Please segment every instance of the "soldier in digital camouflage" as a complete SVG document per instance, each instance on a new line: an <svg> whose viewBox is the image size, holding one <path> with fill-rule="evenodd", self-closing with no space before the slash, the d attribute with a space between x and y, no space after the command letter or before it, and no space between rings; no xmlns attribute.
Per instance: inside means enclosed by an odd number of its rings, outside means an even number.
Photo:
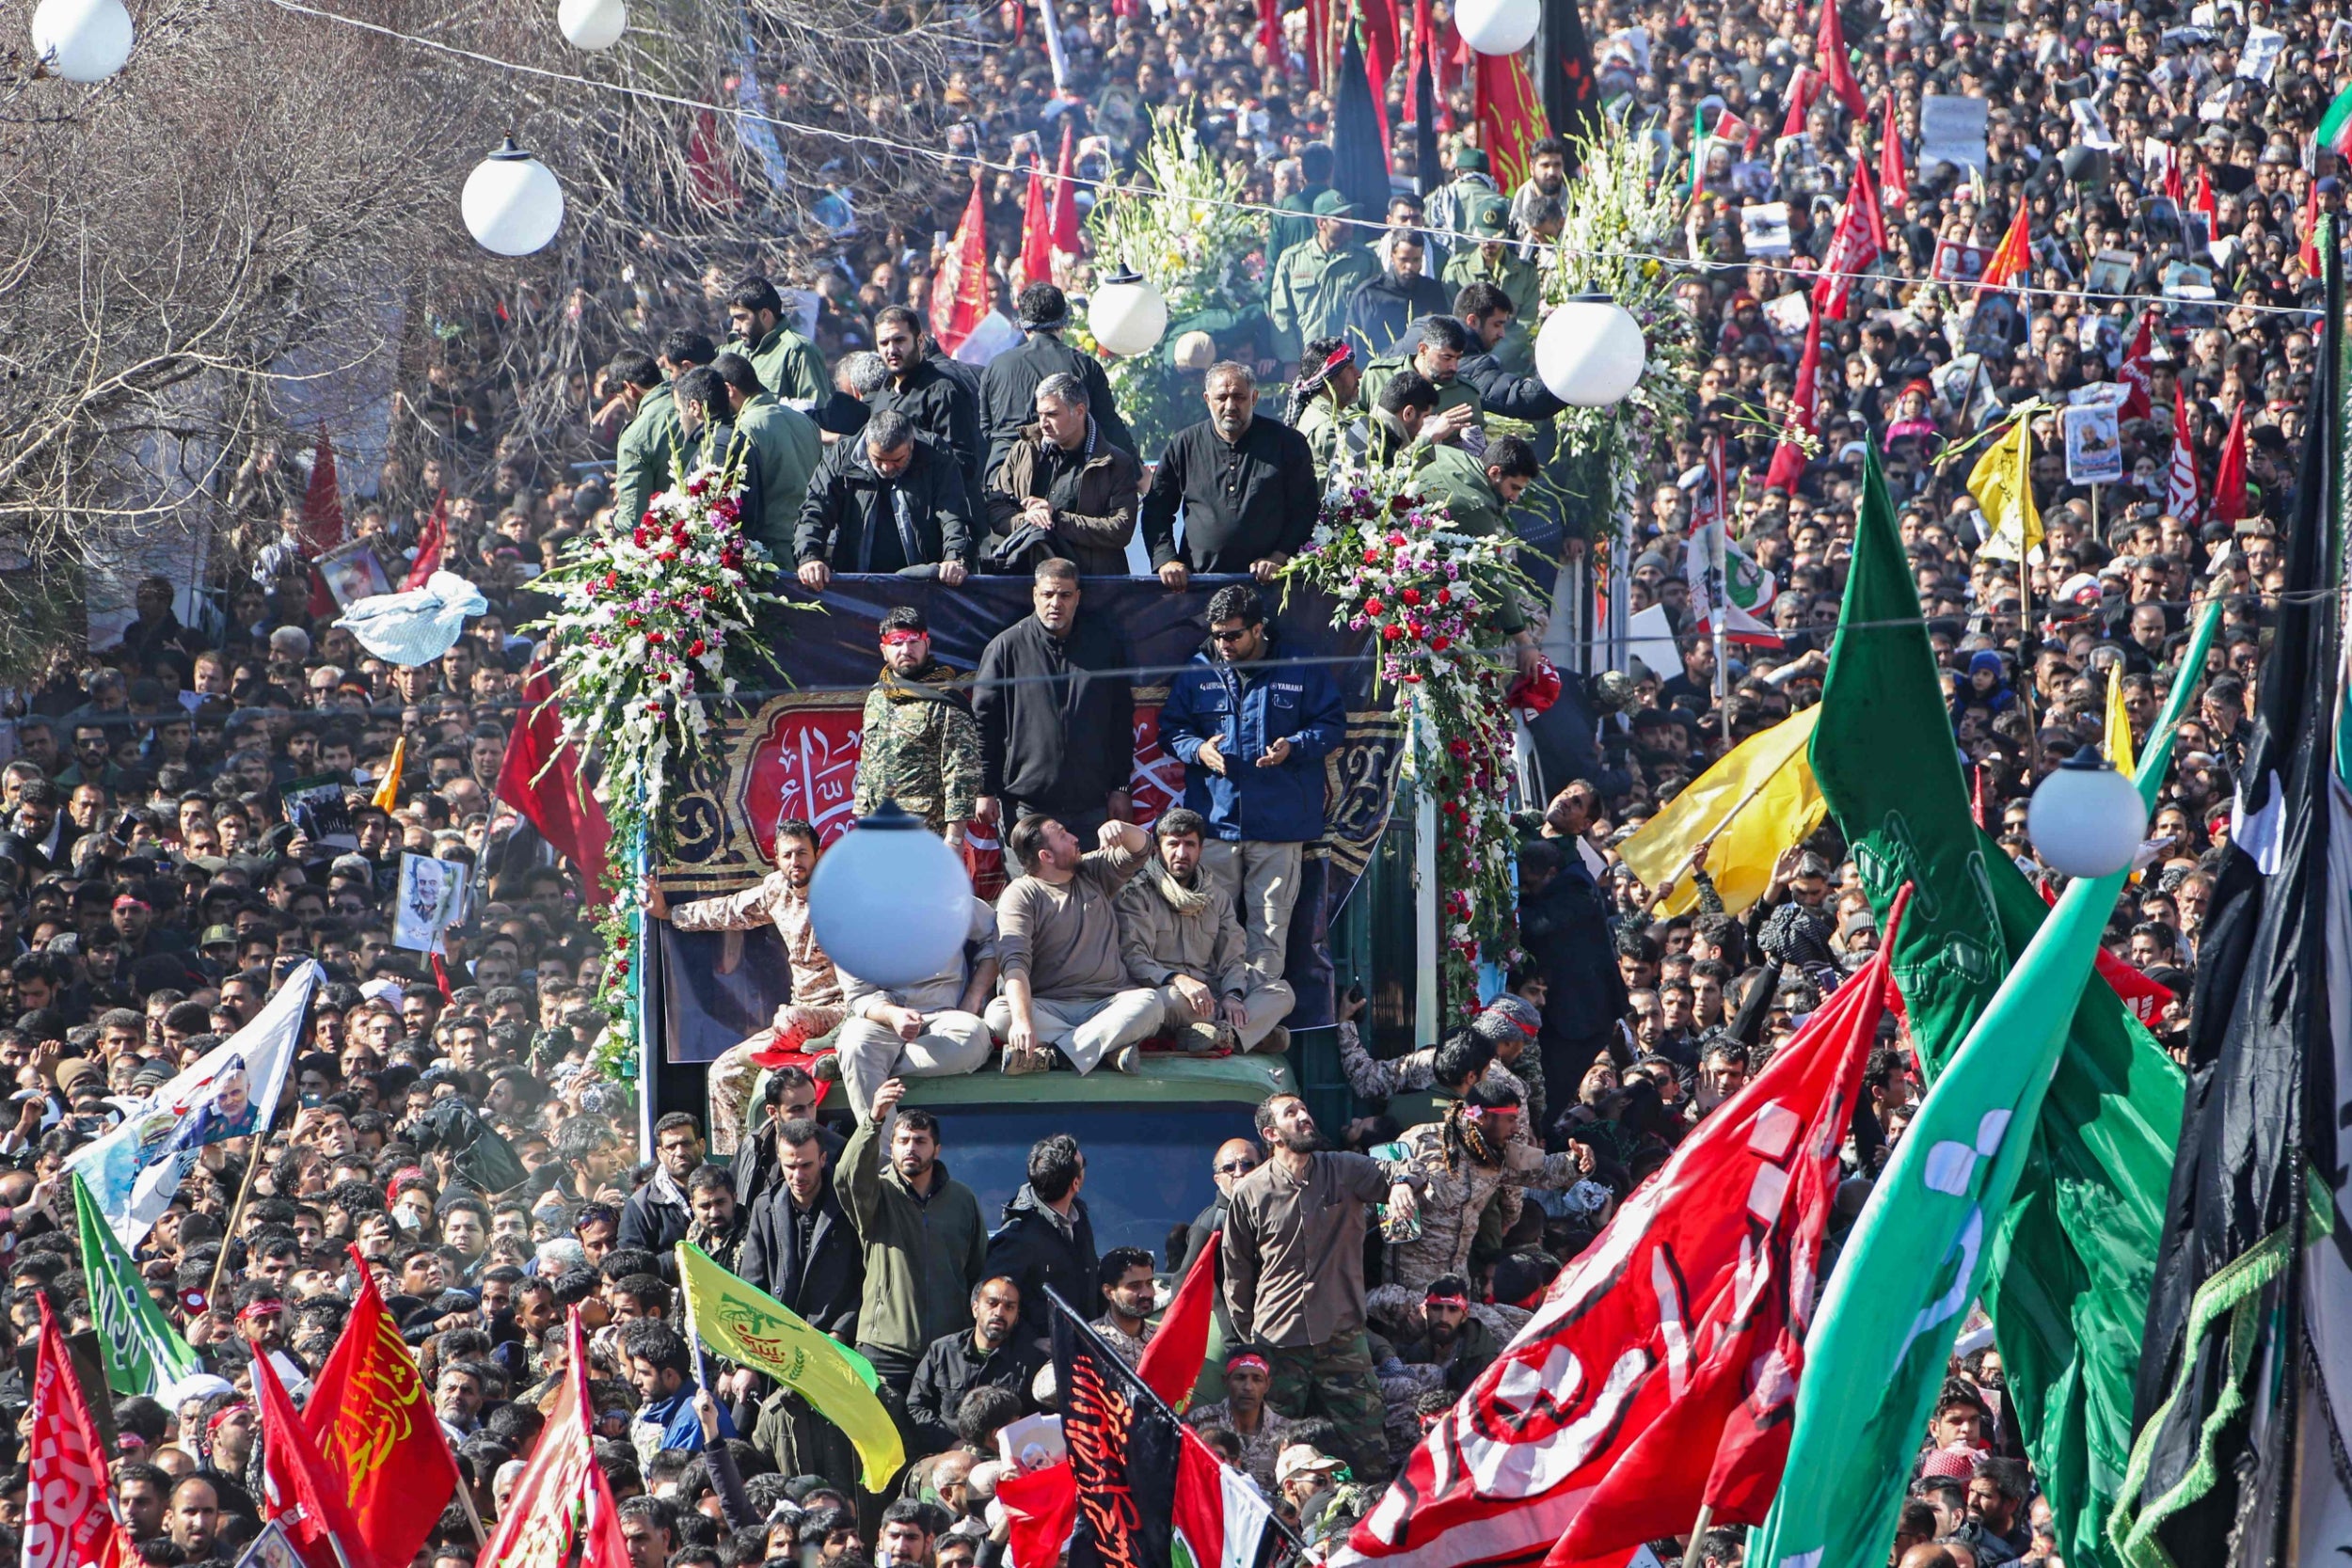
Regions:
<svg viewBox="0 0 2352 1568"><path fill-rule="evenodd" d="M961 846L981 785L980 735L961 677L932 658L927 621L918 610L902 606L888 610L879 625L883 669L864 707L860 758L854 784L854 809L860 817L870 814L889 798L955 846Z"/></svg>

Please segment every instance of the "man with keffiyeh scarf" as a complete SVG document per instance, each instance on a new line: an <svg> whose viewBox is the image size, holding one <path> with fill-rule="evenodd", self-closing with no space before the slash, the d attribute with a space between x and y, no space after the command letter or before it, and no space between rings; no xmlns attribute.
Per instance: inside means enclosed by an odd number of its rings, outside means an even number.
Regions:
<svg viewBox="0 0 2352 1568"><path fill-rule="evenodd" d="M932 658L927 620L917 609L901 605L887 611L879 623L882 670L863 708L861 751L853 789L853 808L860 817L872 814L885 799L892 800L954 846L961 844L978 794L981 777L979 735L967 689L968 678Z"/></svg>

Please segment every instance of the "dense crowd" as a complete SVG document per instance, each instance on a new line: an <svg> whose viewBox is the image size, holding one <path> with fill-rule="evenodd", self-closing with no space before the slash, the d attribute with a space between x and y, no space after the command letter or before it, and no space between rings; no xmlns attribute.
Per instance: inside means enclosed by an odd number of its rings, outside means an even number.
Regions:
<svg viewBox="0 0 2352 1568"><path fill-rule="evenodd" d="M1677 874L1698 908L1669 918L1616 850L1718 754L1819 698L1869 447L1883 457L1983 825L2033 875L2024 800L2039 775L2100 733L2110 668L2137 731L2181 681L2201 683L2109 949L2169 997L2146 1009L2160 1040L2180 1040L2280 566L2279 530L2319 339L2310 225L2343 200L2311 138L2352 38L2338 6L1892 6L1848 21L1864 115L1819 87L1815 8L1762 0L1700 12L1600 2L1585 10L1608 112L1655 142L1660 179L1695 182L1678 300L1701 346L1685 426L1610 549L1629 609L1687 612L1686 546L1709 443L1724 446L1732 538L1775 582L1776 649L1679 638L1678 665L1566 673L1583 774L1528 807L1518 865L1522 949L1475 1019L1401 1057L1375 1057L1343 998L1336 1047L1359 1115L1326 1130L1289 1094L1215 1156L1216 1203L1165 1256L1093 1242L1081 1127L1038 1144L1019 1191L977 1194L951 1177L955 1120L898 1103L913 1076L1141 1069L1145 1052L1294 1052L1285 969L1301 853L1323 832L1323 761L1346 720L1327 671L1285 663L1260 590L1307 541L1332 474L1368 464L1413 472L1470 527L1506 532L1553 452L1518 433L1558 411L1528 359L1570 147L1539 142L1513 190L1466 129L1416 198L1401 81L1391 86L1397 198L1367 214L1331 189L1331 81L1311 71L1302 8L1270 39L1248 7L1062 3L1063 92L1037 31L977 13L980 61L950 85L983 156L1074 123L1097 171L1128 154L1154 107L1184 104L1249 199L1288 209L1250 261L1263 306L1170 343L1196 421L1141 451L1095 356L1070 342L1090 274L1019 275L1019 180L992 186L993 269L1022 341L981 365L940 353L919 214L805 274L635 294L565 451L539 451L509 428L514 390L437 368L418 427L346 512L397 580L447 494L444 567L487 599L445 655L410 666L370 653L312 593L299 465L262 452L222 499L232 551L203 585L150 579L119 642L60 655L0 721L0 1053L16 1084L0 1179L11 1330L24 1336L45 1293L70 1329L89 1326L65 1157L253 1018L304 959L326 969L275 1132L213 1146L136 1252L145 1281L207 1370L113 1410L115 1497L147 1563L233 1559L261 1513L249 1363L266 1350L314 1372L345 1323L356 1247L402 1323L483 1518L497 1519L538 1431L568 1307L591 1327L600 1455L638 1565L996 1561L1005 1550L997 1433L1057 1399L1041 1345L1050 1285L1138 1356L1174 1280L1220 1236L1223 1396L1188 1418L1316 1543L1343 1528L1620 1204L1877 946L1872 908L1833 829L1788 849L1754 903L1727 913L1702 854ZM834 967L807 924L818 834L787 820L762 882L653 913L689 930L774 925L790 953L790 1006L711 1069L708 1116L665 1115L640 1165L628 1089L595 1070L601 965L580 879L495 797L548 568L572 540L633 520L679 463L733 462L748 531L810 590L846 573L1028 578L1035 612L999 632L972 681L934 661L919 611L882 619L857 808L893 798L951 841L992 824L1019 874L993 903L975 898L964 954L929 981L884 989ZM670 1253L687 1238L871 1361L914 1462L882 1497L861 1492L848 1441L796 1395L736 1368L698 1394ZM1987 1333L1974 1334L1936 1407L1890 1558L1914 1568L2058 1560ZM1224 577L1159 724L1186 778L1184 807L1131 822L1130 691L1119 631L1087 610L1085 578L1126 573L1136 540L1163 584ZM1859 154L1886 173L1890 119L1909 173L1886 197L1887 253L1820 336L1817 436L1794 486L1763 483L1795 393L1809 296ZM1978 435L2033 398L2040 557L1996 562L1966 481ZM2147 319L2147 415L2122 420L2122 481L2071 483L2055 408L2122 374ZM403 852L462 866L477 906L437 958L392 943ZM1920 1091L1891 1024L1846 1150L1850 1219ZM1922 157L1923 94L1990 101L1982 167ZM1978 295L1968 284L2025 208L2030 293ZM1547 606L1511 601L1497 655L1534 670ZM2205 669L2181 667L2191 610L2219 594L2224 628ZM473 1561L476 1535L454 1506L427 1549L437 1568ZM1790 250L1750 257L1754 207L1786 202ZM1451 118L1473 124L1450 27L1439 28ZM1571 515L1566 557L1615 531L1608 516ZM23 1525L23 1465L0 1478L0 1525ZM2285 35L2268 68L2233 76L2251 35ZM1692 1564L1739 1560L1721 1531L1686 1545ZM1388 1102L1425 1090L1438 1119L1406 1126ZM2239 442L2244 501L2214 483Z"/></svg>

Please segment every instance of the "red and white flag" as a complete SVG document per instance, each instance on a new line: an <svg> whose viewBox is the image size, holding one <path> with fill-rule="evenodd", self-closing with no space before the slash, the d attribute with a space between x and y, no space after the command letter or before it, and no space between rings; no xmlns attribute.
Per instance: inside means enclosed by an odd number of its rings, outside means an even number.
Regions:
<svg viewBox="0 0 2352 1568"><path fill-rule="evenodd" d="M1803 134L1805 129L1805 120L1811 105L1826 86L1820 72L1809 66L1801 64L1792 72L1788 90L1788 100L1780 136L1784 139Z"/></svg>
<svg viewBox="0 0 2352 1568"><path fill-rule="evenodd" d="M1807 449L1795 438L1800 436L1809 440L1818 436L1820 356L1820 310L1809 311L1804 344L1787 415L1783 437L1772 453L1764 484L1794 495L1808 463Z"/></svg>
<svg viewBox="0 0 2352 1568"><path fill-rule="evenodd" d="M21 1558L23 1568L104 1568L137 1559L127 1550L110 1504L110 1484L104 1445L75 1373L64 1336L43 1294L40 1300L40 1334L31 1400L27 1481Z"/></svg>
<svg viewBox="0 0 2352 1568"><path fill-rule="evenodd" d="M2122 358L2116 379L2128 389L2124 401L2117 410L2120 420L2144 420L2152 417L2152 325L2154 314L2153 310L2142 313L2134 340Z"/></svg>
<svg viewBox="0 0 2352 1568"><path fill-rule="evenodd" d="M1847 199L1826 252L1812 294L1813 314L1835 322L1844 320L1855 285L1861 276L1884 254L1884 230L1876 186L1867 158L1858 158Z"/></svg>
<svg viewBox="0 0 2352 1568"><path fill-rule="evenodd" d="M1565 1268L1522 1332L1425 1437L1376 1507L1359 1523L1332 1564L1422 1568L1547 1563L1549 1568L1616 1568L1643 1543L1686 1530L1704 1506L1725 1526L1762 1522L1785 1461L1822 1242L1841 1174L1837 1150L1851 1125L1887 991L1890 939L1863 971L1837 990L1754 1082L1707 1117L1586 1250ZM1889 915L1890 931L1899 919L1907 890Z"/></svg>
<svg viewBox="0 0 2352 1568"><path fill-rule="evenodd" d="M1760 134L1744 119L1724 109L1718 112L1707 134L1713 140L1740 146L1744 153L1754 151Z"/></svg>
<svg viewBox="0 0 2352 1568"><path fill-rule="evenodd" d="M615 1503L594 1449L589 1428L588 1348L577 1308L570 1315L568 1364L552 1410L481 1560L502 1568L631 1568L632 1560L618 1521Z"/></svg>
<svg viewBox="0 0 2352 1568"><path fill-rule="evenodd" d="M2172 446L2167 480L2166 511L2191 528L2197 524L2200 515L2200 486L2194 442L2181 386L2176 381Z"/></svg>
<svg viewBox="0 0 2352 1568"><path fill-rule="evenodd" d="M1817 49L1826 84L1858 122L1867 115L1867 103L1853 72L1836 0L1823 0L1817 36Z"/></svg>

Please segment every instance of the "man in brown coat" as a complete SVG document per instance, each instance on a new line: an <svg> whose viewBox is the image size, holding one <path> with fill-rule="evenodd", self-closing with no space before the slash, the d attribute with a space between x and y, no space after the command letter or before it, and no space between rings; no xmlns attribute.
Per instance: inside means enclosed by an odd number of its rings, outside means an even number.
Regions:
<svg viewBox="0 0 2352 1568"><path fill-rule="evenodd" d="M987 499L991 534L984 550L983 570L1010 573L1030 570L1038 560L1057 556L1076 562L1083 576L1122 576L1128 572L1126 549L1136 527L1140 470L1135 456L1113 444L1089 413L1085 388L1074 376L1058 372L1041 382L1036 392L1037 423L1024 428L989 481Z"/></svg>

